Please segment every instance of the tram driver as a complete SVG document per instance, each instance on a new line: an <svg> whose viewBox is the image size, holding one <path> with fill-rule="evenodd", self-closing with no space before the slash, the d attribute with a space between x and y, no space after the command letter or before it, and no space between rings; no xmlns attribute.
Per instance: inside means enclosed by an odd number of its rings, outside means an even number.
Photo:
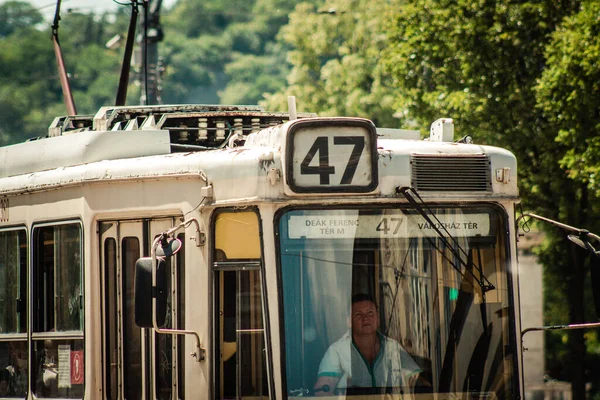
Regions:
<svg viewBox="0 0 600 400"><path fill-rule="evenodd" d="M313 391L316 395L327 396L348 388L371 388L405 390L414 386L421 370L405 349L395 340L385 336L379 332L380 320L376 301L368 294L357 294L352 297L351 314L349 324L351 329L338 340L330 345L320 363L317 380Z"/></svg>

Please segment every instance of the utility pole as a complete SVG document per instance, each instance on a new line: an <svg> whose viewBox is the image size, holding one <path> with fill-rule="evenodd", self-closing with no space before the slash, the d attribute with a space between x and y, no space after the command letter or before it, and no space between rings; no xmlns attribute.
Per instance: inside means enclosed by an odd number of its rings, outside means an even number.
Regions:
<svg viewBox="0 0 600 400"><path fill-rule="evenodd" d="M64 62L63 56L58 37L58 32L60 16L60 10L61 0L57 0L56 10L54 20L52 27L52 38L53 46L57 62L58 70L65 103L68 115L76 115L77 113L70 85L68 76Z"/></svg>
<svg viewBox="0 0 600 400"><path fill-rule="evenodd" d="M160 9L162 4L162 0L144 0L144 13L142 34L139 41L142 50L141 71L141 79L142 87L140 103L144 105L153 105L162 103L161 95L162 87L161 76L163 67L158 55L158 44L164 37L160 21Z"/></svg>
<svg viewBox="0 0 600 400"><path fill-rule="evenodd" d="M117 106L124 106L126 102L132 56L134 48L134 38L138 15L138 5L137 0L131 0L132 14L130 20L123 61L121 68L121 71L115 104Z"/></svg>

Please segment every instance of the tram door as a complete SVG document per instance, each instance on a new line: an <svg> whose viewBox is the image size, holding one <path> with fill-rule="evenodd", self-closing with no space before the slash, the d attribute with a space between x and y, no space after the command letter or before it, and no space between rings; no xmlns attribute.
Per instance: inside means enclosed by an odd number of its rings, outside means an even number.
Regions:
<svg viewBox="0 0 600 400"><path fill-rule="evenodd" d="M134 309L135 265L138 258L150 256L151 246L155 236L181 222L173 218L113 221L104 221L99 224L102 283L103 325L103 361L104 398L114 400L183 399L183 364L178 365L178 359L182 359L183 342L169 335L157 334L151 329L142 329L135 324ZM172 258L169 266L167 287L169 288L168 309L165 328L183 328L183 272L183 250ZM183 233L179 238L183 241Z"/></svg>

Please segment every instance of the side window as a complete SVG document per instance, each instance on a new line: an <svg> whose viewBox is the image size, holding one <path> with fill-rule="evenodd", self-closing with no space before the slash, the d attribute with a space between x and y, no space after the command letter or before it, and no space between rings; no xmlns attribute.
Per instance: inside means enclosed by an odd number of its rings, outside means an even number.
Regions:
<svg viewBox="0 0 600 400"><path fill-rule="evenodd" d="M217 378L215 388L215 395L217 399L233 398L268 397L268 391L265 350L265 335L263 327L262 289L261 274L261 249L258 214L251 211L233 212L228 211L218 213L214 221L213 271L215 284L215 296L214 300L216 320L215 374Z"/></svg>
<svg viewBox="0 0 600 400"><path fill-rule="evenodd" d="M82 278L83 263L82 254L82 229L80 224L75 222L34 227L33 234L33 288L32 297L33 305L32 360L31 388L38 398L82 398L84 391L84 353L83 330L84 324Z"/></svg>
<svg viewBox="0 0 600 400"><path fill-rule="evenodd" d="M0 311L0 362L0 397L24 398L27 393L28 359L27 342L27 241L25 229L15 229L13 230L0 231Z"/></svg>

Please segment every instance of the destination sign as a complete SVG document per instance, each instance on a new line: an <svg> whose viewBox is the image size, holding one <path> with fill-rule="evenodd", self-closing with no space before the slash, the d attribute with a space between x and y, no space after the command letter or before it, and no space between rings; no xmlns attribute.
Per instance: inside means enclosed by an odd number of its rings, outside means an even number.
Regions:
<svg viewBox="0 0 600 400"><path fill-rule="evenodd" d="M377 161L375 144L376 140L376 134L374 126L365 120L355 119L338 119L318 122L310 121L293 126L289 133L287 157L287 181L291 189L297 192L366 192L374 190L377 184L377 176L376 169Z"/></svg>
<svg viewBox="0 0 600 400"><path fill-rule="evenodd" d="M433 224L428 223L421 215L407 215L402 213L374 215L360 215L356 213L330 214L294 215L290 216L288 227L288 235L290 239L342 239L365 238L400 238L423 237L439 237L436 228L446 236L446 230L452 237L465 237L490 236L490 215L485 213L467 214L443 214L437 215L437 220L432 217Z"/></svg>

